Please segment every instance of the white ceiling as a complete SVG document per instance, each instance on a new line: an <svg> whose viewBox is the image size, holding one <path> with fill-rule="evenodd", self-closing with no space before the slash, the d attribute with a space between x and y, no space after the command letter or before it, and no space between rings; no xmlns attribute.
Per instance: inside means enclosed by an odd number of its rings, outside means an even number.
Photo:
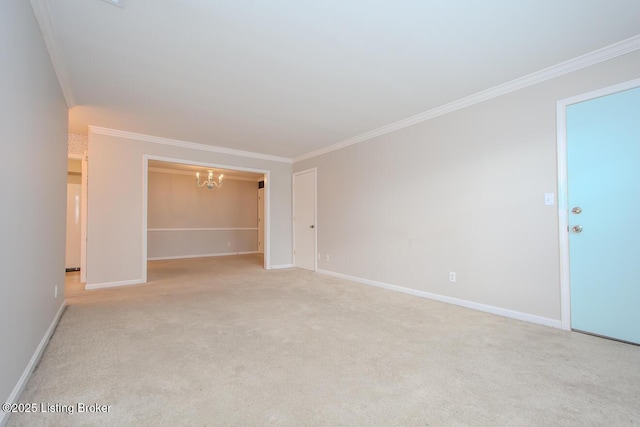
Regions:
<svg viewBox="0 0 640 427"><path fill-rule="evenodd" d="M68 101L74 105L70 112L70 132L85 134L90 125L292 158L325 147L637 35L640 31L640 0L339 0L122 0L123 8L98 0L32 0L36 11L48 10L48 29L39 18Z"/></svg>

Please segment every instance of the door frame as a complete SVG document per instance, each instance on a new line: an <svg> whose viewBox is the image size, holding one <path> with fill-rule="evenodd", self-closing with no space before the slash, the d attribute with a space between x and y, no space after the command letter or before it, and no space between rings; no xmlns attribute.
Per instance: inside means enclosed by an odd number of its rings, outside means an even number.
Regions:
<svg viewBox="0 0 640 427"><path fill-rule="evenodd" d="M272 268L270 254L270 171L265 169L258 169L188 160L188 159L143 154L142 159L142 192L143 196L142 205L142 267L141 265L142 276L141 283L147 283L147 272L148 260L147 247L148 231L147 227L148 195L148 188L149 160L155 160L183 164L199 166L206 168L215 168L239 171L251 172L263 174L265 184L264 199L264 253L263 268L267 270Z"/></svg>
<svg viewBox="0 0 640 427"><path fill-rule="evenodd" d="M296 177L308 173L313 173L314 179L314 197L315 195L314 204L314 230L313 234L314 242L314 271L318 270L317 241L318 224L317 219L317 201L318 197L317 192L317 167L312 168L293 173L292 178L292 254L293 266L296 267L296 261L295 250L296 246L295 225L295 212L296 206L295 193L295 189L294 189Z"/></svg>
<svg viewBox="0 0 640 427"><path fill-rule="evenodd" d="M258 228L258 252L264 254L265 240L264 235L265 237L265 195L264 186L258 189L258 221L259 219ZM260 197L260 192L262 189L262 197ZM260 214L260 210L262 210L262 217Z"/></svg>
<svg viewBox="0 0 640 427"><path fill-rule="evenodd" d="M567 146L566 129L566 110L570 105L640 87L640 78L585 93L557 101L557 166L558 188L558 221L560 268L561 327L565 330L571 330L571 294L570 277L569 247L568 188Z"/></svg>
<svg viewBox="0 0 640 427"><path fill-rule="evenodd" d="M66 158L76 160L81 160L82 164L81 177L81 197L80 220L80 283L86 283L86 273L87 259L86 255L87 251L87 216L88 202L87 198L88 194L87 189L87 174L88 176L87 164L88 158L86 150L83 155L77 154L68 154Z"/></svg>

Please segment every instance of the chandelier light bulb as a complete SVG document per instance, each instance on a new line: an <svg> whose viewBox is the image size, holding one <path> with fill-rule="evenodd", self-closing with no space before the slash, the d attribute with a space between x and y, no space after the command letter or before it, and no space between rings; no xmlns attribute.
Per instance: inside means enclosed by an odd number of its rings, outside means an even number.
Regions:
<svg viewBox="0 0 640 427"><path fill-rule="evenodd" d="M208 170L208 179L201 183L200 180L200 175L198 171L196 174L196 186L200 188L205 186L209 189L217 188L221 188L223 183L223 174L219 174L217 181L214 180L214 175L212 170Z"/></svg>

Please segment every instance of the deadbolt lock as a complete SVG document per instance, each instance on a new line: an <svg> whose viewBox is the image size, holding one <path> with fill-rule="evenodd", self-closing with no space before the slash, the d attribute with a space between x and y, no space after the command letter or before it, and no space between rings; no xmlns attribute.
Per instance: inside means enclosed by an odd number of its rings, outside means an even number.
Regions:
<svg viewBox="0 0 640 427"><path fill-rule="evenodd" d="M572 209L572 213L576 214L580 214L582 211L583 210L579 207L575 207Z"/></svg>

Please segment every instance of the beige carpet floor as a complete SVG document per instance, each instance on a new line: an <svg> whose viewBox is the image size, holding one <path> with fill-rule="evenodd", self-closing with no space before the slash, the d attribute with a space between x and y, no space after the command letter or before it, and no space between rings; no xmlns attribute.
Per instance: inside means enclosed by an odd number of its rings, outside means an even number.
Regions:
<svg viewBox="0 0 640 427"><path fill-rule="evenodd" d="M21 398L21 402L72 406L74 414L58 413L13 414L9 426L103 425L120 426L146 425L151 426L203 425L220 426L392 426L396 425L463 426L616 426L640 424L640 347L581 334L566 332L337 279L297 269L265 271L256 255L186 260L151 262L148 285L86 292L71 284L66 295L70 304ZM111 405L108 413L77 413L77 403Z"/></svg>

